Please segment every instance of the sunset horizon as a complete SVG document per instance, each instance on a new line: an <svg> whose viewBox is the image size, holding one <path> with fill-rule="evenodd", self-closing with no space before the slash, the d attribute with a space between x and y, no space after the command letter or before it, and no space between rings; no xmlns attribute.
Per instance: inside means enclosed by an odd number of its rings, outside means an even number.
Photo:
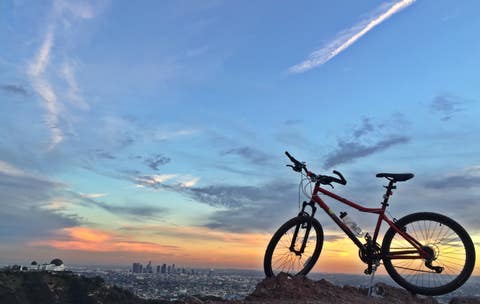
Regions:
<svg viewBox="0 0 480 304"><path fill-rule="evenodd" d="M480 246L480 85L480 42L475 38L480 30L480 2L418 1L411 0L356 2L349 1L296 3L227 1L96 1L58 0L46 1L1 1L0 7L0 263L7 265L60 258L68 265L131 265L135 263L174 264L192 268L241 269L263 270L264 254L271 238L283 223L300 214L302 201L309 201L316 180L293 171L286 150L317 175L344 176L346 183L320 184L328 191L368 208L380 208L390 177L376 178L377 173L411 173L415 175L396 183L385 215L393 221L417 212L434 212L455 220L468 232L478 256ZM378 215L366 214L321 194L330 210L318 208L315 217L323 227L324 245L312 272L362 274L368 266L359 259L359 249L328 215L346 212L364 232L373 235ZM442 239L438 235L438 243L415 245L424 259L436 259ZM379 250L388 227L384 221L377 240ZM471 275L480 276L479 257ZM447 244L447 254L462 246ZM387 274L382 263L378 273Z"/></svg>

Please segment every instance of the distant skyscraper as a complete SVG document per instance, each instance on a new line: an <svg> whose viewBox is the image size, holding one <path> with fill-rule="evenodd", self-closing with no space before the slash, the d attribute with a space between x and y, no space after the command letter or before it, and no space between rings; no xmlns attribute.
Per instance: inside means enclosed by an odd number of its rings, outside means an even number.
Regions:
<svg viewBox="0 0 480 304"><path fill-rule="evenodd" d="M157 274L160 273L161 267L159 264L156 268L156 272Z"/></svg>
<svg viewBox="0 0 480 304"><path fill-rule="evenodd" d="M135 273L142 273L142 269L143 267L141 263L133 263L132 268L132 272Z"/></svg>
<svg viewBox="0 0 480 304"><path fill-rule="evenodd" d="M164 274L166 273L166 264L163 264L161 268L161 273Z"/></svg>
<svg viewBox="0 0 480 304"><path fill-rule="evenodd" d="M170 273L171 272L171 268L170 264L167 268L167 273Z"/></svg>
<svg viewBox="0 0 480 304"><path fill-rule="evenodd" d="M150 262L146 265L145 270L146 273L153 273L152 264L151 266L151 261L148 261Z"/></svg>
<svg viewBox="0 0 480 304"><path fill-rule="evenodd" d="M171 270L172 273L175 273L175 264L173 264Z"/></svg>

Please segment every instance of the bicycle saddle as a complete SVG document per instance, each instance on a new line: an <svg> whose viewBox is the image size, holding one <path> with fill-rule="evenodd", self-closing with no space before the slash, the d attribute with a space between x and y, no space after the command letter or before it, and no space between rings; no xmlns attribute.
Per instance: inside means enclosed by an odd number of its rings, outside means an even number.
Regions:
<svg viewBox="0 0 480 304"><path fill-rule="evenodd" d="M410 173L403 173L399 174L391 173L379 173L375 175L377 176L375 177L382 178L380 177L385 177L388 179L393 180L393 182L397 182L406 181L414 177L414 174Z"/></svg>

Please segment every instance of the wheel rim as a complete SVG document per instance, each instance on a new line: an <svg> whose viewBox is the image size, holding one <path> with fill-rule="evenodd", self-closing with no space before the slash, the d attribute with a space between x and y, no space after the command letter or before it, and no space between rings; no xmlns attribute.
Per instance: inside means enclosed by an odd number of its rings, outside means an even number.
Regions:
<svg viewBox="0 0 480 304"><path fill-rule="evenodd" d="M293 226L282 235L274 249L272 255L271 265L273 274L276 275L281 272L288 273L293 275L302 274L302 270L311 268L307 265L309 265L314 254L317 243L317 234L315 228L312 226L309 233L305 249L302 255L298 253L302 245L307 229L302 227L301 223L295 243L294 251L291 251L290 248L295 231L296 225Z"/></svg>
<svg viewBox="0 0 480 304"><path fill-rule="evenodd" d="M445 224L432 220L422 220L409 223L403 226L408 233L421 243L430 256L431 265L437 267L442 267L441 273L438 273L433 269L426 266L427 259L391 259L389 260L395 270L403 279L407 283L422 288L441 288L451 283L461 275L467 263L467 251L461 238L452 228ZM396 232L391 242L390 252L394 252L397 250L415 250L415 248Z"/></svg>

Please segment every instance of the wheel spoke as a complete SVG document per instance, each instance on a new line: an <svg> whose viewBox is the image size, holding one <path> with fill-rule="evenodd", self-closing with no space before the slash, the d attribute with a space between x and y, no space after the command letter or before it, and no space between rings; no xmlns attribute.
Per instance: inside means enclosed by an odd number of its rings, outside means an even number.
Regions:
<svg viewBox="0 0 480 304"><path fill-rule="evenodd" d="M384 258L384 264L392 278L405 288L413 290L417 293L432 294L441 294L452 291L463 283L473 270L473 264L472 255L468 253L473 244L467 246L466 239L471 240L461 227L447 217L431 213L417 213L398 221L408 234L422 244L422 249L430 255L429 260L423 259L401 259L402 256L411 258L413 253L396 254L397 259ZM391 229L386 235L384 242L388 244L388 253L393 255L397 252L415 250L402 236ZM438 274L434 267L441 267L442 271Z"/></svg>
<svg viewBox="0 0 480 304"><path fill-rule="evenodd" d="M299 217L291 220L282 226L272 239L272 242L275 238L276 244L270 245L274 246L270 254L269 262L272 274L275 275L281 272L285 272L292 275L308 272L316 261L316 258L312 258L316 254L316 250L321 251L321 244L316 243L323 241L317 233L322 230L317 231L320 226L312 223L309 233L308 238L306 236L307 229L302 227L309 218L305 217ZM295 241L293 250L290 250L295 231L297 227L299 227ZM298 252L302 247L304 240L306 240L306 245L302 254L298 254Z"/></svg>

